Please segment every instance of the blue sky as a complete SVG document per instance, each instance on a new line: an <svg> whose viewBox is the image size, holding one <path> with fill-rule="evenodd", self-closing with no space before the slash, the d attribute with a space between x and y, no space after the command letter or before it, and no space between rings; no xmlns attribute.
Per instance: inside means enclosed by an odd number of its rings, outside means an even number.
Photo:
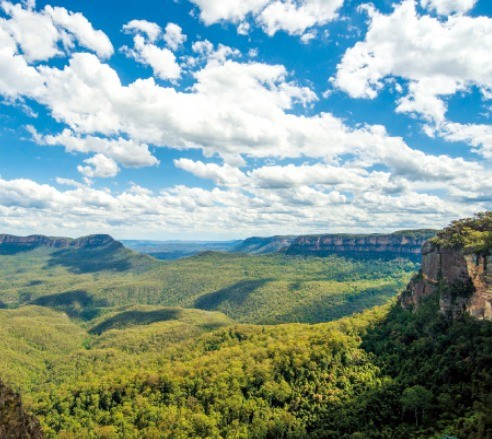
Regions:
<svg viewBox="0 0 492 439"><path fill-rule="evenodd" d="M348 0L147 0L120 2L96 1L0 2L0 233L41 233L70 236L106 232L120 238L185 239L227 239L258 235L333 232L370 232L422 227L442 227L451 220L492 208L492 6L488 0L415 0L366 2Z"/></svg>

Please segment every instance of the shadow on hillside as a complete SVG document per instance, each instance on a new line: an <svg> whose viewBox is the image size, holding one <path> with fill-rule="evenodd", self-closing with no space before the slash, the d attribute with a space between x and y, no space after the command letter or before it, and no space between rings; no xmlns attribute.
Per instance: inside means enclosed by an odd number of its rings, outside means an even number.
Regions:
<svg viewBox="0 0 492 439"><path fill-rule="evenodd" d="M204 295L197 299L194 304L194 307L205 310L217 310L219 306L225 302L228 302L232 305L241 305L248 297L252 292L269 282L273 279L256 279L254 280L243 280L223 289L210 293Z"/></svg>
<svg viewBox="0 0 492 439"><path fill-rule="evenodd" d="M27 246L23 246L16 244L9 244L3 243L5 244L0 245L0 255L15 255L21 253L25 253L33 250L40 246L39 245Z"/></svg>
<svg viewBox="0 0 492 439"><path fill-rule="evenodd" d="M287 323L291 322L306 323L319 323L332 321L358 313L376 306L382 305L395 295L395 289L393 285L386 288L370 288L341 296L325 297L314 300L307 304L302 305L283 315L278 316L277 321L269 322L264 323Z"/></svg>
<svg viewBox="0 0 492 439"><path fill-rule="evenodd" d="M100 247L92 248L66 249L60 250L52 254L48 263L48 267L59 265L67 267L72 273L79 274L90 273L100 271L111 271L122 272L130 269L132 265L130 256L126 254L121 243L115 242L108 245Z"/></svg>
<svg viewBox="0 0 492 439"><path fill-rule="evenodd" d="M99 335L111 329L122 329L130 326L141 325L147 325L158 322L163 321L177 320L180 317L181 311L177 309L161 309L163 310L145 311L138 311L138 310L122 312L102 322L89 330L89 333Z"/></svg>
<svg viewBox="0 0 492 439"><path fill-rule="evenodd" d="M70 317L79 318L86 320L90 320L99 314L99 308L102 307L108 306L107 300L95 300L93 296L89 295L86 291L80 290L75 290L56 294L44 296L34 299L30 304L47 307L66 312Z"/></svg>

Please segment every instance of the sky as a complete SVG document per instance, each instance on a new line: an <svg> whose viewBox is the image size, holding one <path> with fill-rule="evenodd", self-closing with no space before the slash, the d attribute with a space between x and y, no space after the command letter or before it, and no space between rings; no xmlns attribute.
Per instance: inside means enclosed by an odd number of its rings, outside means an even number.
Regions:
<svg viewBox="0 0 492 439"><path fill-rule="evenodd" d="M106 0L0 1L0 233L76 236L107 232L120 239L233 239L259 235L352 232L371 233L417 228L439 228L456 219L492 208L492 4L489 0L379 0L372 3L353 0L141 0L137 2Z"/></svg>

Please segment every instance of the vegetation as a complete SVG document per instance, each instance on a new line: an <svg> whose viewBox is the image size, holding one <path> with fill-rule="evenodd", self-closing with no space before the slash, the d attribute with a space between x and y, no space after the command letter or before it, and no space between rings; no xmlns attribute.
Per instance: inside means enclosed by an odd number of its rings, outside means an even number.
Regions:
<svg viewBox="0 0 492 439"><path fill-rule="evenodd" d="M325 258L309 257L292 257L283 255L251 256L209 252L176 261L160 261L128 251L118 248L112 261L110 252L88 258L86 250L80 253L81 268L75 269L77 252L72 252L67 260L61 261L59 255L40 248L29 252L0 256L0 300L5 306L14 307L23 304L41 305L65 312L72 318L90 320L107 312L109 308L141 304L202 309L209 311L220 311L238 322L269 324L293 322L319 322L328 321L384 303L406 284L417 264L405 259L363 261L331 256ZM122 271L114 269L123 259L127 268Z"/></svg>
<svg viewBox="0 0 492 439"><path fill-rule="evenodd" d="M194 437L297 438L441 438L445 435L471 439L486 438L492 430L490 409L492 385L492 323L473 320L453 322L436 316L436 304L431 303L416 315L391 304L333 322L313 325L291 324L272 326L236 325L216 314L211 316L203 311L182 310L181 321L172 320L108 329L99 335L90 329L71 352L37 361L48 364L48 372L42 380L37 379L24 398L29 408L40 420L46 435L51 438L189 438ZM115 313L99 320L98 325L118 317L122 313ZM33 314L47 311L36 307L28 307L25 311ZM193 325L201 327L201 331L190 330ZM187 327L189 336L183 335Z"/></svg>
<svg viewBox="0 0 492 439"><path fill-rule="evenodd" d="M131 438L324 438L345 439L442 438L479 439L492 437L492 323L465 317L455 321L438 313L437 295L431 297L413 314L390 300L416 267L409 260L354 260L333 256L322 258L275 255L253 257L209 252L174 262L155 261L117 247L115 260L106 251L77 268L77 252L60 261L52 249L38 249L1 256L0 298L5 306L0 311L0 376L23 395L23 401L29 412L37 417L47 438ZM124 270L113 264L124 259ZM275 325L250 324L289 322Z"/></svg>
<svg viewBox="0 0 492 439"><path fill-rule="evenodd" d="M454 221L434 238L430 240L435 244L448 247L456 246L462 248L467 252L481 254L486 254L492 250L492 211L475 214L475 217L462 219Z"/></svg>

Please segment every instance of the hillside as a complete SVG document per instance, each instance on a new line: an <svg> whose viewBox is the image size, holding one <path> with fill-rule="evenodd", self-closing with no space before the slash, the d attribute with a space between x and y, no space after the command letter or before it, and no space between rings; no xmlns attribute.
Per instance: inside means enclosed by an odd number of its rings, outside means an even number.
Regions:
<svg viewBox="0 0 492 439"><path fill-rule="evenodd" d="M8 375L8 383L24 392L25 407L39 419L47 438L442 438L487 439L492 437L492 321L478 319L472 311L457 314L441 312L441 296L450 286L440 278L436 288L407 307L408 288L397 300L326 324L240 325L221 312L143 304L111 305L108 293L141 281L142 292L151 285L139 276L150 276L156 282L172 282L176 302L183 298L179 291L192 292L191 302L204 308L220 308L225 294L229 311L252 307L244 300L271 282L274 286L266 296L274 294L282 282L296 282L292 302L283 289L281 298L287 305L310 296L304 282L318 295L335 281L337 291L348 286L356 288L353 301L346 293L341 305L347 313L358 300L362 283L404 273L401 258L389 264L389 260L351 260L332 255L324 258L285 255L254 256L209 253L175 262L161 262L125 278L125 273L111 270L73 274L66 266L46 266L46 251L25 252L31 268L22 272L38 276L41 270L74 283L78 278L95 291L86 295L75 293L70 314L46 308L63 308L62 303L52 301L57 295L37 296L43 306L21 306L19 309L2 309L0 319L2 351L8 354L0 357L0 376ZM453 248L456 254L488 255L488 229L459 232L464 244L443 232L429 244L439 249ZM212 295L203 304L201 291L213 280L236 283L234 278L271 279L263 285L240 284L241 288ZM87 297L105 298L98 314L81 318ZM7 276L23 290L11 258ZM336 291L324 296L325 313L335 308L328 298L337 297ZM441 259L440 273L459 273ZM33 294L43 284L30 285ZM19 269L22 260L13 257ZM371 303L358 303L370 309ZM425 263L419 278L424 278Z"/></svg>
<svg viewBox="0 0 492 439"><path fill-rule="evenodd" d="M27 251L0 255L0 307L14 307L27 304L43 306L62 311L74 318L91 320L112 307L130 306L136 304L191 308L223 312L236 321L247 323L317 322L328 321L384 303L406 284L416 268L415 263L406 259L374 260L370 262L334 256L322 257L287 256L280 254L251 256L247 255L209 252L175 261L161 261L128 250L115 241L109 240L103 245L61 248L50 246L37 246Z"/></svg>
<svg viewBox="0 0 492 439"><path fill-rule="evenodd" d="M241 241L160 241L138 240L121 240L122 244L126 247L135 251L146 254L159 259L166 260L173 260L191 256L206 251L228 251L238 245Z"/></svg>

